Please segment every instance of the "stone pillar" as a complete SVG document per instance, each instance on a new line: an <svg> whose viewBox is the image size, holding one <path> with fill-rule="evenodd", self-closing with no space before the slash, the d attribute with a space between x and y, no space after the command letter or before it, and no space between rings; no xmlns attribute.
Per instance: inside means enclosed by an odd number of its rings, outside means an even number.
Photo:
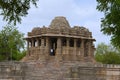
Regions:
<svg viewBox="0 0 120 80"><path fill-rule="evenodd" d="M94 57L94 53L96 49L95 48L95 44L94 46L93 41L91 41L91 56Z"/></svg>
<svg viewBox="0 0 120 80"><path fill-rule="evenodd" d="M69 61L70 59L69 48L70 50L69 43L70 45L69 40L71 39L67 38L66 43L66 55L62 57L64 57L64 61L65 60Z"/></svg>
<svg viewBox="0 0 120 80"><path fill-rule="evenodd" d="M69 38L67 38L67 43L66 41L67 45L67 54L69 54Z"/></svg>
<svg viewBox="0 0 120 80"><path fill-rule="evenodd" d="M91 40L89 40L88 45L88 56L91 57L91 47L92 43L91 45Z"/></svg>
<svg viewBox="0 0 120 80"><path fill-rule="evenodd" d="M29 50L29 46L30 48L29 44L29 40L27 40L27 54L30 55Z"/></svg>
<svg viewBox="0 0 120 80"><path fill-rule="evenodd" d="M89 40L88 43L88 57L89 61L96 62L94 58L93 46L92 45L92 40Z"/></svg>
<svg viewBox="0 0 120 80"><path fill-rule="evenodd" d="M62 49L61 38L58 38L57 41L57 48L56 59L57 61L61 61L62 59Z"/></svg>
<svg viewBox="0 0 120 80"><path fill-rule="evenodd" d="M28 46L32 47L32 40L30 40L30 45Z"/></svg>
<svg viewBox="0 0 120 80"><path fill-rule="evenodd" d="M46 37L46 49L45 47L46 51L45 49L45 54L48 56L50 52L50 46L49 39L50 38Z"/></svg>
<svg viewBox="0 0 120 80"><path fill-rule="evenodd" d="M74 53L76 56L77 45L77 41L78 40L74 39Z"/></svg>
<svg viewBox="0 0 120 80"><path fill-rule="evenodd" d="M44 54L45 50L44 52L45 48L44 43L44 38L41 38L41 45L40 49L39 60L44 61L45 61L45 52Z"/></svg>
<svg viewBox="0 0 120 80"><path fill-rule="evenodd" d="M74 50L72 56L73 60L76 60L76 54L77 50L76 52L77 48L77 42L76 41L78 40L74 39Z"/></svg>
<svg viewBox="0 0 120 80"><path fill-rule="evenodd" d="M84 39L82 39L81 42L81 56L83 59L84 55Z"/></svg>
<svg viewBox="0 0 120 80"><path fill-rule="evenodd" d="M61 38L58 38L57 41L57 54L62 54L62 47L61 42Z"/></svg>
<svg viewBox="0 0 120 80"><path fill-rule="evenodd" d="M34 44L34 39L32 39L32 43L31 41L32 47L34 47L35 43Z"/></svg>
<svg viewBox="0 0 120 80"><path fill-rule="evenodd" d="M28 51L30 46L29 45L29 40L27 40L27 49Z"/></svg>
<svg viewBox="0 0 120 80"><path fill-rule="evenodd" d="M40 48L39 45L39 38L34 39L36 40L35 43L35 48L36 46L35 50L36 54L34 55L36 55L36 59L39 59Z"/></svg>
<svg viewBox="0 0 120 80"><path fill-rule="evenodd" d="M41 38L41 50L40 54L43 54L44 56L44 38Z"/></svg>
<svg viewBox="0 0 120 80"><path fill-rule="evenodd" d="M39 38L36 39L37 43L37 47L39 47Z"/></svg>

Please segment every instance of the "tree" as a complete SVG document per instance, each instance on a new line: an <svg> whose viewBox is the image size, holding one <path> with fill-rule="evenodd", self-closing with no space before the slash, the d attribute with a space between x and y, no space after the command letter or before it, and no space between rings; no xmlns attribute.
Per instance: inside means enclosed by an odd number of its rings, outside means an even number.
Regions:
<svg viewBox="0 0 120 80"><path fill-rule="evenodd" d="M3 28L0 33L0 55L4 57L5 60L8 60L12 58L13 56L14 55L20 53L21 49L24 49L24 45L25 41L23 39L23 33L19 32L16 27L8 25L4 27Z"/></svg>
<svg viewBox="0 0 120 80"><path fill-rule="evenodd" d="M101 62L107 64L120 64L120 56L119 49L117 49L111 45L107 45L103 43L100 44L99 43L96 49L95 57L96 61Z"/></svg>
<svg viewBox="0 0 120 80"><path fill-rule="evenodd" d="M111 41L114 46L120 48L120 40L119 42L120 38L120 0L95 0L98 2L97 9L99 11L103 12L105 17L103 18L102 18L101 22L102 22L101 26L101 30L104 34L112 36L111 37Z"/></svg>
<svg viewBox="0 0 120 80"><path fill-rule="evenodd" d="M0 14L4 16L3 19L4 20L8 22L9 23L14 23L14 25L16 25L16 21L17 22L21 23L21 17L26 16L28 13L29 8L30 10L30 3L34 4L36 7L36 2L39 0L0 0L0 5L1 13Z"/></svg>

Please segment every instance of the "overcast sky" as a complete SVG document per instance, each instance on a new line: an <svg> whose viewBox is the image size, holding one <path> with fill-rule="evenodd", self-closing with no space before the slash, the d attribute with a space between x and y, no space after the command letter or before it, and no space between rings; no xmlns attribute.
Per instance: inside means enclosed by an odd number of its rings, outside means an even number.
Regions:
<svg viewBox="0 0 120 80"><path fill-rule="evenodd" d="M29 15L28 13L27 17L22 18L22 22L21 24L17 24L17 27L19 27L19 30L24 33L27 34L27 32L29 32L35 27L42 27L43 25L48 26L50 25L52 19L57 16L62 16L66 17L66 18L69 22L69 23L71 26L72 27L76 25L83 26L87 28L92 32L93 36L96 40L95 44L97 45L98 43L105 42L107 45L110 41L110 37L103 35L100 31L100 21L103 16L103 14L97 11L96 8L97 3L96 0L39 0L38 4L38 8L36 8L32 5L31 4L31 9L29 11ZM2 21L2 17L0 15L0 25L1 23L0 29L2 29L2 25L3 26L6 24Z"/></svg>

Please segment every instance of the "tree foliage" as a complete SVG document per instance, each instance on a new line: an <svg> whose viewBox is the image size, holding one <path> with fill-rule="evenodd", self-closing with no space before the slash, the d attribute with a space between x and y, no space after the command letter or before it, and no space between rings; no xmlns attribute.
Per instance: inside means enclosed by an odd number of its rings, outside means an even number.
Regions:
<svg viewBox="0 0 120 80"><path fill-rule="evenodd" d="M100 44L99 43L96 49L95 59L99 62L101 62L107 64L120 64L120 56L119 49L117 49L111 45L107 45L103 43Z"/></svg>
<svg viewBox="0 0 120 80"><path fill-rule="evenodd" d="M120 0L95 0L98 2L97 9L99 11L103 12L104 14L104 18L102 18L101 22L102 22L101 26L101 30L104 34L109 35L111 36L111 40L112 44L116 47L119 47L120 49L120 40L119 42L120 38Z"/></svg>
<svg viewBox="0 0 120 80"><path fill-rule="evenodd" d="M12 26L8 26L10 25L3 27L3 28L0 32L0 54L2 58L3 56L3 60L7 60L12 59L12 56L14 59L15 56L13 55L17 55L18 53L18 56L21 51L21 49L24 49L24 43L25 43L23 39L23 33L20 33L17 29L16 27Z"/></svg>
<svg viewBox="0 0 120 80"><path fill-rule="evenodd" d="M34 4L36 7L36 2L39 0L0 0L0 5L1 13L0 14L4 16L3 19L4 20L8 22L9 23L14 23L14 25L16 25L16 21L17 22L21 23L21 17L26 16L28 13L29 8L30 10L30 3Z"/></svg>

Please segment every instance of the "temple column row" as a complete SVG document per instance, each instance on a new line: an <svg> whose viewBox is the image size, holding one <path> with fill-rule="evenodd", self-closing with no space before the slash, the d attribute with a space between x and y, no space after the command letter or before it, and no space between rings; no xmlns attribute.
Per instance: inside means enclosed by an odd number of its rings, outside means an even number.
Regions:
<svg viewBox="0 0 120 80"><path fill-rule="evenodd" d="M41 43L41 51L40 53L50 53L50 40L49 42L50 38L48 37L44 38L46 39L42 38L38 38L29 40L27 40L27 47L28 51L29 49L30 44L32 48L33 47L36 45L37 42L37 46L40 46ZM57 39L57 52L55 53L59 54L62 54L62 40L59 36ZM80 49L81 53L81 56L84 57L85 45L85 40L83 39L81 39L81 51ZM69 54L69 49L70 45L69 47L70 44L69 40L71 39L67 38L66 39L66 47L67 49L66 54ZM74 53L72 53L76 55L77 53L77 39L74 39ZM88 47L88 53L87 53L89 57L91 54L91 41L87 42L89 43L87 47ZM46 42L46 47L45 44L45 40ZM40 41L41 39L41 42Z"/></svg>
<svg viewBox="0 0 120 80"><path fill-rule="evenodd" d="M30 48L28 47L32 47L41 46L38 44L40 44L39 40L41 39L37 38L35 39L27 40L27 47Z"/></svg>

